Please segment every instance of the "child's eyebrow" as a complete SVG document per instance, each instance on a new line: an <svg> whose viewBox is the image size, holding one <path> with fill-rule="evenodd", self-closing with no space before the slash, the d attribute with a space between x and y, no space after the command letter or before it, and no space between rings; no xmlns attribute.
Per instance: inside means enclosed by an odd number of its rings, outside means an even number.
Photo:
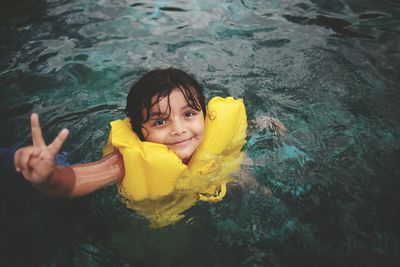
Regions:
<svg viewBox="0 0 400 267"><path fill-rule="evenodd" d="M181 108L181 111L185 109L191 108L190 109L198 110L198 111L200 110L196 108L189 104L187 104L187 105Z"/></svg>
<svg viewBox="0 0 400 267"><path fill-rule="evenodd" d="M150 119L159 118L167 114L167 112L155 111L150 111L149 114L148 118ZM191 109L195 109L189 104L188 104L184 106L180 109L181 111L189 108Z"/></svg>
<svg viewBox="0 0 400 267"><path fill-rule="evenodd" d="M184 106L180 109L181 111L188 108L193 108L188 104Z"/></svg>
<svg viewBox="0 0 400 267"><path fill-rule="evenodd" d="M156 118L160 117L165 114L166 114L165 112L163 113L159 111L155 111L157 112L150 112L149 114L149 118L153 118L156 117Z"/></svg>

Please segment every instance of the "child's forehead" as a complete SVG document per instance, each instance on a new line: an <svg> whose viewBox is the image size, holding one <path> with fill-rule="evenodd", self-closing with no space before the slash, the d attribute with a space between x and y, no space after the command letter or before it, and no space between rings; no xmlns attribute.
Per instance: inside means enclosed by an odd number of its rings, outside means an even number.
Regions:
<svg viewBox="0 0 400 267"><path fill-rule="evenodd" d="M159 94L152 97L151 102L151 110L155 109L159 109L161 107L169 107L172 105L185 105L190 104L187 98L182 91L182 89L176 88L166 95L161 95Z"/></svg>

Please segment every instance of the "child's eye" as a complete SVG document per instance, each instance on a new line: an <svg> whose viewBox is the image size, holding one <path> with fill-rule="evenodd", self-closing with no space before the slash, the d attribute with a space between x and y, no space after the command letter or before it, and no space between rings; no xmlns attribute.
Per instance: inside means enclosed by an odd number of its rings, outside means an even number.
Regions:
<svg viewBox="0 0 400 267"><path fill-rule="evenodd" d="M160 126L165 124L166 122L166 120L162 119L157 119L156 121L155 119L154 125L156 126Z"/></svg>
<svg viewBox="0 0 400 267"><path fill-rule="evenodd" d="M187 111L189 112L185 112L185 116L187 117L191 117L195 115L196 115L196 113L192 111Z"/></svg>

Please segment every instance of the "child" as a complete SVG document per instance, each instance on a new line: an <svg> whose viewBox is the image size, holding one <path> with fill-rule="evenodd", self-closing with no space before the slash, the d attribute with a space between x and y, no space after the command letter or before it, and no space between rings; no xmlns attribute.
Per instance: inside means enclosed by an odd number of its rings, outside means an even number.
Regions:
<svg viewBox="0 0 400 267"><path fill-rule="evenodd" d="M126 112L129 119L124 122L113 122L110 137L110 141L114 143L108 145L105 150L107 154L99 161L71 166L55 166L55 158L62 146L68 135L68 129L63 129L50 145L46 145L43 139L37 113L31 115L32 145L18 149L14 156L15 168L38 190L50 196L67 196L72 197L85 195L105 186L132 180L123 177L134 175L147 171L148 167L139 162L147 161L147 156L137 158L126 165L127 159L131 154L125 152L124 142L129 143L136 138L131 132L133 131L139 140L137 147L145 146L138 154L143 154L153 143L166 145L167 149L162 145L148 156L159 155L163 156L173 150L172 163L157 173L165 176L163 172L177 169L179 175L173 174L172 178L156 177L155 185L146 192L147 188L142 189L142 184L136 182L133 186L122 183L122 190L133 191L140 189L140 192L125 192L124 196L138 203L146 203L141 206L136 204L131 207L150 218L155 213L168 213L167 209L155 210L150 207L151 212L142 211L150 209L146 199L157 200L166 198L177 185L178 177L194 168L193 164L203 164L201 168L210 166L226 176L237 167L228 167L228 161L221 160L199 155L205 136L213 120L210 110L206 110L205 100L201 87L194 78L181 70L170 68L150 71L135 83L128 94ZM244 108L236 116L244 116L244 122L239 123L239 118L229 118L235 115L226 114L235 127L230 138L236 141L228 140L224 148L220 154L227 158L240 160L241 148L245 141L246 123ZM197 194L197 199L205 198L207 202L214 198L207 196L208 192L215 197L217 201L221 199L221 192L228 181L226 178L202 187L203 193ZM259 121L266 127L276 126L281 132L287 130L276 120L264 120ZM232 99L226 100L222 99L223 107L231 105L241 107L242 103ZM127 138L123 141L118 137L126 125L130 127ZM190 194L190 201L186 204L181 206L179 213L193 205L193 194ZM181 217L172 215L174 210L167 223L175 221ZM224 129L219 129L216 135L223 139ZM222 141L215 138L211 141L217 145ZM150 183L144 174L144 184ZM172 202L176 204L176 199L183 199L182 194ZM222 167L228 168L227 172L221 171ZM192 174L186 174L190 179L194 179ZM139 164L130 171L132 164ZM155 170L161 162L155 162ZM215 162L222 166L215 168ZM179 162L175 161L174 157L178 156ZM184 198L188 197L187 189L185 193ZM227 100L232 104L224 104ZM188 182L193 188L193 182ZM197 159L203 157L202 162ZM158 220L153 217L153 222ZM168 203L168 207L174 206ZM210 193L208 188L212 188Z"/></svg>

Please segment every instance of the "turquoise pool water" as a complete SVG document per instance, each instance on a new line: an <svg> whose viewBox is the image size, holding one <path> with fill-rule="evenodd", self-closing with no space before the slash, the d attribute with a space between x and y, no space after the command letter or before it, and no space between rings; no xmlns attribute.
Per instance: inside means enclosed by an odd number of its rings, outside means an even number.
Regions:
<svg viewBox="0 0 400 267"><path fill-rule="evenodd" d="M29 137L28 115L33 111L40 113L46 139L51 140L62 127L70 128L71 135L64 147L70 163L93 161L101 157L101 149L108 135L107 121L123 117L126 96L131 83L147 71L156 67L174 66L192 72L205 88L207 98L217 95L241 97L245 101L250 119L265 115L278 117L289 129L287 137L279 140L267 132L257 130L249 139L246 150L255 163L254 174L259 183L272 189L272 196L261 195L257 190L232 191L223 202L213 205L201 203L186 212L186 219L172 226L156 231L148 230L144 221L122 205L113 186L83 198L67 200L46 198L24 184L2 189L0 250L2 266L297 266L396 266L400 264L400 90L400 4L397 0L374 1L326 0L264 1L260 0L204 1L171 1L7 0L0 5L0 100L0 145L6 146Z"/></svg>

